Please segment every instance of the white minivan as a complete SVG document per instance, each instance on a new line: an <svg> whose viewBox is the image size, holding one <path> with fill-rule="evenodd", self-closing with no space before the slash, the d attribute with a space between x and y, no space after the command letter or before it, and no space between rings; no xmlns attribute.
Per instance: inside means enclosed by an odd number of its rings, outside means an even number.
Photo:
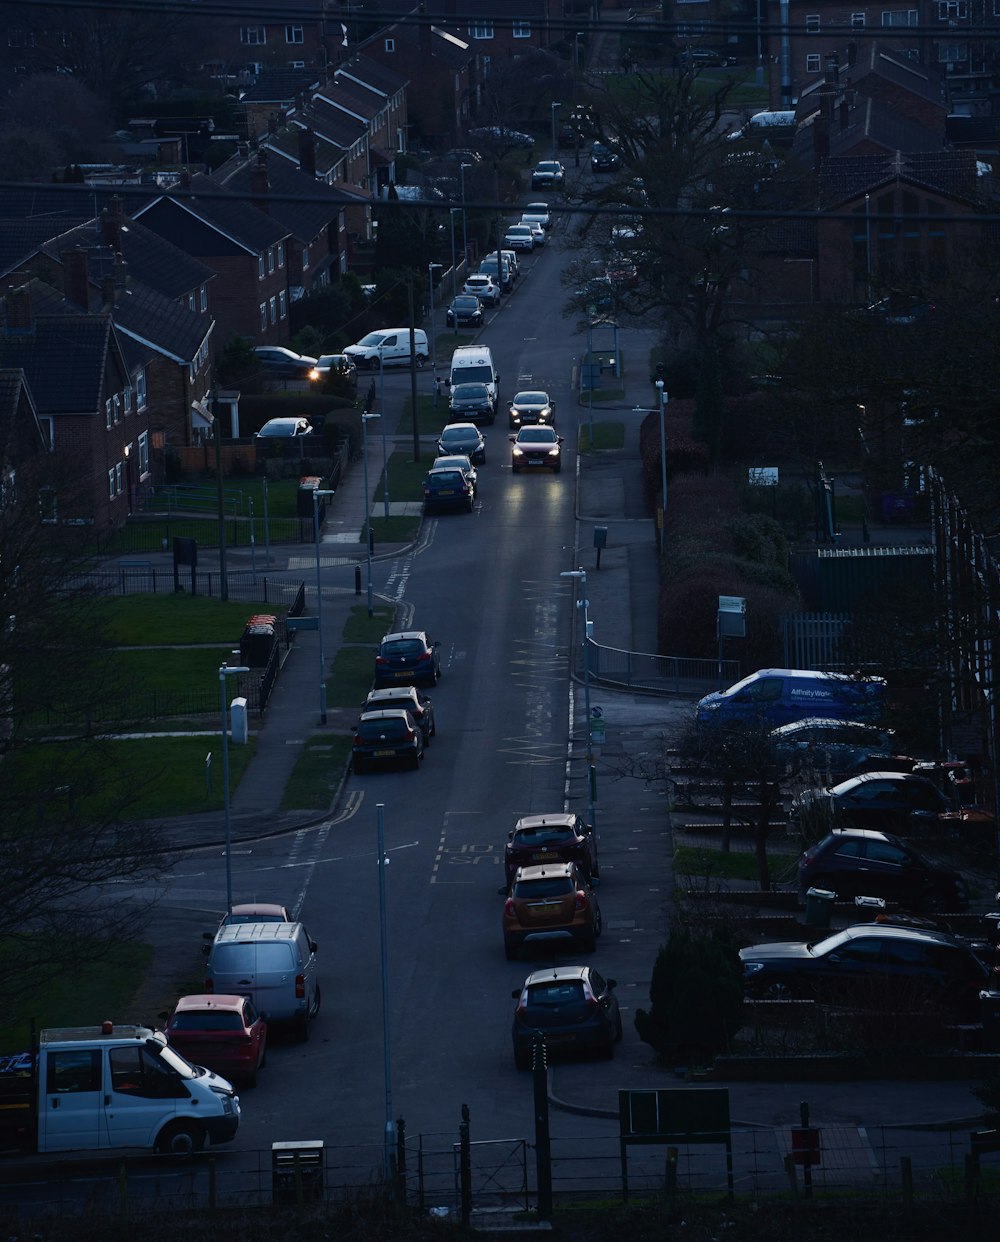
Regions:
<svg viewBox="0 0 1000 1242"><path fill-rule="evenodd" d="M349 346L343 351L354 363L356 367L377 370L382 366L410 365L410 327L378 329L369 333L358 342ZM416 364L419 369L426 363L429 357L428 339L425 330L415 328L413 333Z"/></svg>
<svg viewBox="0 0 1000 1242"><path fill-rule="evenodd" d="M252 922L240 924L223 924L215 934L206 965L204 992L248 997L270 1024L291 1025L300 1039L309 1039L309 1022L319 1013L321 1000L316 956L317 948L300 922Z"/></svg>
<svg viewBox="0 0 1000 1242"><path fill-rule="evenodd" d="M453 352L448 386L470 383L481 383L486 385L496 410L499 399L499 388L500 378L496 370L491 350L483 345L457 347Z"/></svg>

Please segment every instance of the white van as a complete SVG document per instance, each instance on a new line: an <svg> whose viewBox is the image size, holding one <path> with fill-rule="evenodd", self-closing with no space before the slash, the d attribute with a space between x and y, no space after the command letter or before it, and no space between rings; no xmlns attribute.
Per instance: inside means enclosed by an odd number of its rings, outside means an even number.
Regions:
<svg viewBox="0 0 1000 1242"><path fill-rule="evenodd" d="M248 996L270 1024L291 1024L301 1040L309 1039L309 1021L318 1014L321 999L316 958L317 946L309 938L303 925L297 922L255 922L221 925L214 938L206 964L205 992Z"/></svg>
<svg viewBox="0 0 1000 1242"><path fill-rule="evenodd" d="M403 327L377 330L369 333L358 342L349 346L342 352L354 362L356 367L379 370L380 366L410 365L410 328ZM414 347L417 368L421 368L429 359L428 339L425 330L413 329Z"/></svg>
<svg viewBox="0 0 1000 1242"><path fill-rule="evenodd" d="M490 349L481 345L456 347L452 357L449 385L453 387L458 384L469 383L485 383L493 400L495 410L499 399L499 389L500 377L496 371Z"/></svg>

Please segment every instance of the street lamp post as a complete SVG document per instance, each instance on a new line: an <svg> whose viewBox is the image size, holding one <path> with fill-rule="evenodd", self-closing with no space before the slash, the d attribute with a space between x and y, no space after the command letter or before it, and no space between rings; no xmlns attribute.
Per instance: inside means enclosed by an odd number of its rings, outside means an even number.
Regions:
<svg viewBox="0 0 1000 1242"><path fill-rule="evenodd" d="M465 192L465 169L474 167L472 164L460 163L460 184L462 220L463 262L467 264L468 258L467 221L465 203L466 199Z"/></svg>
<svg viewBox="0 0 1000 1242"><path fill-rule="evenodd" d="M249 666L229 666L224 662L219 668L221 728L222 744L223 786L227 903L226 910L227 914L231 912L233 903L232 880L232 851L229 776L228 725L226 695L226 680L227 676L250 672Z"/></svg>
<svg viewBox="0 0 1000 1242"><path fill-rule="evenodd" d="M315 489L313 493L313 517L316 571L317 611L317 624L319 644L319 704L320 724L324 726L327 722L327 708L323 638L322 599L319 524L319 504L320 498L332 497L335 493L331 490Z"/></svg>
<svg viewBox="0 0 1000 1242"><path fill-rule="evenodd" d="M592 625L589 619L589 601L587 597L587 572L581 568L576 571L562 571L560 577L576 579L580 582L580 598L577 606L582 610L584 626L584 683L587 747L586 751L589 803L588 821L596 831L596 775L593 757L591 707L590 702L590 648Z"/></svg>
<svg viewBox="0 0 1000 1242"><path fill-rule="evenodd" d="M462 210L459 208L453 208L449 209L450 223L451 251L453 298L457 297L457 276L456 259L455 236L455 216L456 212Z"/></svg>
<svg viewBox="0 0 1000 1242"><path fill-rule="evenodd" d="M553 101L551 104L551 133L552 155L553 161L557 156L556 112L562 106L560 101Z"/></svg>
<svg viewBox="0 0 1000 1242"><path fill-rule="evenodd" d="M662 379L657 379L656 384L659 401L659 418L660 438L662 503L660 527L660 550L662 555L665 544L665 523L667 503L667 483L666 460L665 431L665 411L668 400L668 394Z"/></svg>
<svg viewBox="0 0 1000 1242"><path fill-rule="evenodd" d="M431 332L431 343L432 375L436 384L437 379L436 370L436 343L435 320L434 287L434 280L433 273L435 269L441 270L443 264L431 262L428 265L428 304Z"/></svg>
<svg viewBox="0 0 1000 1242"><path fill-rule="evenodd" d="M372 537L368 474L367 447L367 423L379 418L380 414L362 414L363 458L364 482L365 516L366 555L367 569L367 608L369 617L373 616L373 592L371 563L372 559Z"/></svg>
<svg viewBox="0 0 1000 1242"><path fill-rule="evenodd" d="M384 1152L386 1181L390 1181L392 1173L392 1161L395 1142L395 1132L392 1103L388 946L386 887L386 870L389 861L386 855L384 841L384 804L379 802L376 806L377 824L378 878L383 1028L384 1091L385 1105Z"/></svg>
<svg viewBox="0 0 1000 1242"><path fill-rule="evenodd" d="M389 480L387 461L386 429L386 420L383 419L382 425L383 475L383 494L384 516L387 520L390 515L390 503ZM383 345L380 340L379 347L380 390L379 399L379 413L384 415L384 366Z"/></svg>

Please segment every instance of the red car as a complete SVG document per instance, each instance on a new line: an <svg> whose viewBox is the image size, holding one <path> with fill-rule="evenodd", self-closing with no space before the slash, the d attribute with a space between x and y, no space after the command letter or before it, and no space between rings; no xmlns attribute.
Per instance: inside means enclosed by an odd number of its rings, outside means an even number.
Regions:
<svg viewBox="0 0 1000 1242"><path fill-rule="evenodd" d="M519 819L508 835L504 857L506 880L509 885L519 867L536 865L549 862L575 862L590 881L598 878L600 873L596 839L592 828L579 816L570 812L527 816Z"/></svg>
<svg viewBox="0 0 1000 1242"><path fill-rule="evenodd" d="M252 1086L256 1084L258 1071L266 1062L267 1024L247 997L223 994L198 994L179 998L165 1029L168 1043L189 1061L212 1070L233 1082L240 1081Z"/></svg>

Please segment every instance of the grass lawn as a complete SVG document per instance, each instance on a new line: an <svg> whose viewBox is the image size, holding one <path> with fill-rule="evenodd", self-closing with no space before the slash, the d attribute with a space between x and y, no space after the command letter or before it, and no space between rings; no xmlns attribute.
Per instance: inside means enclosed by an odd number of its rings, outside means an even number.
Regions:
<svg viewBox="0 0 1000 1242"><path fill-rule="evenodd" d="M421 518L418 514L413 516L399 515L372 519L372 528L374 540L374 545L376 552L381 543L408 543L413 541L416 537L420 527Z"/></svg>
<svg viewBox="0 0 1000 1242"><path fill-rule="evenodd" d="M31 1019L35 1020L37 1029L64 1026L91 1025L105 1017L128 1015L130 1005L154 956L151 945L130 943L120 945L105 959L74 969L45 982L23 1006L23 1012L5 1006L3 1020L0 1024L0 1046L8 1051L27 1049L31 1042Z"/></svg>
<svg viewBox="0 0 1000 1242"><path fill-rule="evenodd" d="M374 644L363 646L341 646L333 660L330 674L327 680L328 700L331 706L344 707L358 707L363 703L372 685L375 653Z"/></svg>
<svg viewBox="0 0 1000 1242"><path fill-rule="evenodd" d="M10 789L23 791L23 802L32 807L38 800L40 791L51 789L54 771L66 792L48 801L42 812L55 817L65 814L66 801L74 789L82 791L73 808L84 820L99 821L116 810L127 818L142 819L176 816L223 809L220 736L199 736L42 743L10 752L5 761L5 779ZM230 787L235 789L255 750L255 739L251 736L248 745L229 745ZM207 783L205 758L211 752L211 789Z"/></svg>
<svg viewBox="0 0 1000 1242"><path fill-rule="evenodd" d="M719 850L701 847L680 846L674 849L673 864L675 874L697 877L736 879L755 884L759 878L755 855L750 852L734 852L726 854ZM795 856L790 854L767 851L772 875L785 869L794 862Z"/></svg>
<svg viewBox="0 0 1000 1242"><path fill-rule="evenodd" d="M324 811L329 809L344 771L352 746L352 736L348 734L332 734L327 737L309 739L300 754L285 788L281 806L281 810L307 810Z"/></svg>
<svg viewBox="0 0 1000 1242"><path fill-rule="evenodd" d="M379 642L385 633L390 631L395 610L390 606L376 603L373 617L368 616L367 605L357 605L353 607L344 627L342 638L343 644L368 644L373 646Z"/></svg>
<svg viewBox="0 0 1000 1242"><path fill-rule="evenodd" d="M257 612L279 615L285 611L284 606L260 603L228 602L186 593L180 594L148 594L96 600L93 605L102 617L110 639L120 646L145 646L223 643L235 644L249 616Z"/></svg>
<svg viewBox="0 0 1000 1242"><path fill-rule="evenodd" d="M433 459L433 452L429 451L425 456L422 452L421 461L415 461L411 451L393 451L388 463L389 492L391 502L413 501L422 501L423 497L422 485L430 464ZM379 481L373 496L373 503L377 504L384 499L384 476Z"/></svg>
<svg viewBox="0 0 1000 1242"><path fill-rule="evenodd" d="M218 693L218 669L224 661L234 665L239 660L230 654L234 644L230 642L215 647L119 651L115 658L120 671L127 676L129 685L138 693L149 692L166 692L181 696L213 687Z"/></svg>
<svg viewBox="0 0 1000 1242"><path fill-rule="evenodd" d="M623 447L625 431L624 424L617 422L594 422L594 444L590 445L590 423L584 423L580 429L580 452L588 452L592 447L596 450L609 449L618 449Z"/></svg>

